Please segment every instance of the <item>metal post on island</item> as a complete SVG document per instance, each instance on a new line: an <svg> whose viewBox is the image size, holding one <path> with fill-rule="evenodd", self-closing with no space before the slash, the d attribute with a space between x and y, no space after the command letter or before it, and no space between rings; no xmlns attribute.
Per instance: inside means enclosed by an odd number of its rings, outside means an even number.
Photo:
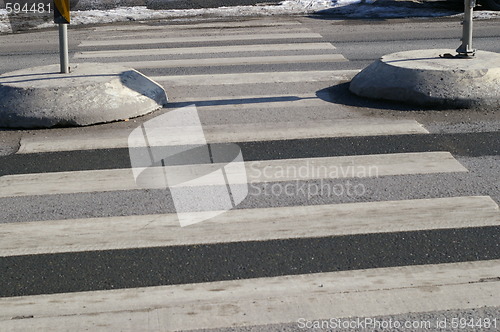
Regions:
<svg viewBox="0 0 500 332"><path fill-rule="evenodd" d="M70 24L70 0L54 0L54 21L59 27L59 39L60 61L60 73L70 73L69 61L68 48L68 44L67 25Z"/></svg>
<svg viewBox="0 0 500 332"><path fill-rule="evenodd" d="M464 57L469 58L475 56L476 50L472 46L473 22L473 9L476 4L476 0L464 0L464 5L465 9L464 16L463 26L462 43L460 47L456 50L459 57Z"/></svg>

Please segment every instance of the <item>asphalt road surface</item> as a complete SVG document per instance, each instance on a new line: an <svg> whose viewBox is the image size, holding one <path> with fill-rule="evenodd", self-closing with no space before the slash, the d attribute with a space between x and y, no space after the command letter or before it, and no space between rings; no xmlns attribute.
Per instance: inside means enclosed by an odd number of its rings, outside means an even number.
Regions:
<svg viewBox="0 0 500 332"><path fill-rule="evenodd" d="M71 62L118 62L135 68L164 86L170 99L166 108L141 118L81 128L0 131L0 272L0 324L5 331L51 330L154 331L210 329L229 331L374 331L494 331L500 329L500 182L500 115L496 109L435 110L357 98L348 92L348 82L357 72L384 54L412 49L457 48L462 28L456 19L343 20L327 16L224 19L199 19L182 22L157 21L70 28ZM236 142L246 166L246 180L237 184L249 191L236 207L209 220L180 228L176 201L180 197L192 197L202 218L219 198L209 186L189 185L182 188L139 188L133 179L128 143L130 132L145 122L194 103L211 150ZM57 34L54 30L0 36L0 73L58 62ZM499 52L500 20L476 21L474 42L477 49ZM195 170L198 163L180 165Z"/></svg>

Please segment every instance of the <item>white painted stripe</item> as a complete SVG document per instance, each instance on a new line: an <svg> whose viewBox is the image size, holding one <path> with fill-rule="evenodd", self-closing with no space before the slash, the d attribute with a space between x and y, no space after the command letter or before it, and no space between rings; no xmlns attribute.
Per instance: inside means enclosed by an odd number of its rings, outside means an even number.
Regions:
<svg viewBox="0 0 500 332"><path fill-rule="evenodd" d="M204 283L115 290L4 298L0 298L2 327L6 331L29 331L33 330L54 331L86 330L99 331L174 331L286 323L291 322L296 323L299 318L311 320L345 317L371 317L411 313L500 306L500 297L496 295L500 286L500 260L383 268L267 278L261 278ZM29 319L12 319L15 317L34 317Z"/></svg>
<svg viewBox="0 0 500 332"><path fill-rule="evenodd" d="M500 214L497 204L489 197L463 197L358 203L231 210L202 223L181 228L175 214L150 215L83 219L0 224L0 256L29 255L103 250L124 249L252 241L261 241L294 238L312 238L319 237L426 230L494 226L500 226ZM202 216L204 212L198 212L196 218Z"/></svg>
<svg viewBox="0 0 500 332"><path fill-rule="evenodd" d="M201 75L156 76L150 78L164 85L173 86L178 86L221 85L228 84L230 85L241 84L284 83L303 82L333 81L337 82L347 80L353 77L360 70L347 70L343 71L304 71L282 72L276 72L271 74L267 72L257 73L250 73L243 75L239 74L223 74Z"/></svg>
<svg viewBox="0 0 500 332"><path fill-rule="evenodd" d="M224 53L247 52L272 51L288 51L311 50L334 50L335 48L332 44L324 42L325 43L308 43L286 44L266 44L244 45L237 45L202 47L171 48L149 49L133 49L121 50L99 51L91 51L76 53L74 58L83 58L81 59L96 58L126 57L145 56L171 55L194 54L205 54Z"/></svg>
<svg viewBox="0 0 500 332"><path fill-rule="evenodd" d="M262 20L256 19L258 20L236 21L226 21L205 23L185 24L169 25L169 27L173 27L181 29L197 29L204 28L202 29L211 28L227 28L250 27L263 27L267 26L271 27L280 26L293 26L302 25L302 23L298 21L288 21Z"/></svg>
<svg viewBox="0 0 500 332"><path fill-rule="evenodd" d="M370 136L381 135L424 134L429 132L422 125L413 120L354 119L330 120L297 123L293 122L287 123L258 123L203 126L207 143L247 142L252 141L283 140L330 137ZM115 148L128 148L128 137L133 129L110 129L95 131L79 131L61 136L58 131L45 131L22 137L19 154L63 151ZM188 128L181 128L169 128L169 135L161 144L168 145L188 144L194 142ZM226 109L218 105L216 109ZM264 103L256 103L262 106ZM284 106L283 102L278 106ZM240 109L243 104L239 104ZM173 140L168 141L169 137Z"/></svg>
<svg viewBox="0 0 500 332"><path fill-rule="evenodd" d="M242 168L223 164L206 164L175 166L168 167L169 178L183 178L187 172L194 178L201 177L194 186L221 184L219 180L219 174L214 172L222 167L226 168L226 173L233 179L232 183L250 183L273 182L321 179L358 178L394 175L444 173L455 172L468 172L449 152L426 152L424 153L409 153L332 157L254 161L244 163L246 174L240 172ZM132 169L113 169L109 170L101 170L66 172L11 175L0 177L0 197L11 197L22 196L129 190L140 189L135 182ZM158 173L152 170L152 177L143 179L150 189L164 189L164 181L159 181L156 177ZM161 174L163 169L158 168Z"/></svg>
<svg viewBox="0 0 500 332"><path fill-rule="evenodd" d="M395 122L371 120L363 121L346 119L348 120L336 121L326 120L317 122L289 123L267 123L245 124L234 124L223 126L207 126L203 128L208 142L244 142L274 140L299 139L329 137L362 136L382 135L400 133L428 133L418 122L408 121Z"/></svg>
<svg viewBox="0 0 500 332"><path fill-rule="evenodd" d="M233 21L235 22L228 21L204 23L175 24L167 23L163 25L151 25L145 24L121 25L115 24L108 26L95 27L91 29L97 33L102 32L125 31L148 30L183 30L218 28L226 28L255 27L264 27L287 26L295 26L303 24L297 21L290 21L276 22L264 20L256 20L254 21L245 21L241 22Z"/></svg>
<svg viewBox="0 0 500 332"><path fill-rule="evenodd" d="M174 109L194 104L200 112L216 110L221 111L230 111L237 110L242 111L250 109L263 109L282 108L287 109L314 106L322 107L322 110L328 110L330 111L334 108L342 109L341 105L335 104L335 96L324 95L320 98L314 93L306 93L304 94L260 95L234 96L204 96L204 98L188 96L182 96L177 99L174 95L166 106L167 109ZM348 120L343 117L333 118L339 124L345 123L347 125L357 127L354 122L363 123L367 121L372 121L375 123L387 123L395 121L382 118L377 119L359 118ZM338 71L339 80L333 81L330 84L338 84L344 82L346 77L349 77L347 71ZM414 120L395 120L398 121L409 121L421 127L421 130L425 130L419 123ZM316 123L328 122L333 123L331 119L322 119ZM283 117L287 117L286 109L284 110ZM312 122L309 120L300 123L307 123ZM343 122L349 121L353 123Z"/></svg>
<svg viewBox="0 0 500 332"><path fill-rule="evenodd" d="M238 105L239 109L246 108L255 104L260 104L260 106L271 107L274 103L283 102L288 102L290 107L293 107L293 103L299 101L322 101L315 93L306 93L302 94L289 94L267 95L251 95L229 96L204 96L201 101L199 97L194 96L190 97L184 97L178 100L175 100L171 103L196 104L196 107L205 107L214 105L223 108L234 105ZM343 81L339 81L336 83L340 83ZM327 104L331 106L331 103Z"/></svg>
<svg viewBox="0 0 500 332"><path fill-rule="evenodd" d="M241 97L241 99L231 99L235 97L203 97L203 100L191 98L179 98L178 103L174 97L172 97L169 104L165 107L169 109L174 109L195 104L199 112L222 111L243 111L257 109L267 109L283 108L287 110L298 108L307 107L330 108L334 107L330 101L322 99L312 94L307 94L299 95L291 95L272 96L255 96ZM289 112L284 112L283 117Z"/></svg>
<svg viewBox="0 0 500 332"><path fill-rule="evenodd" d="M157 31L135 31L100 34L92 34L92 40L98 40L100 41L117 39L121 40L128 39L142 39L147 38L168 40L170 38L186 37L190 38L195 37L204 37L208 36L212 37L217 36L245 35L252 34L261 34L259 35L270 33L276 34L293 33L309 33L312 31L308 28L299 26L297 27L255 27L251 29L245 28L236 28L228 29L212 28L204 29L199 31L195 30L184 31L177 29Z"/></svg>
<svg viewBox="0 0 500 332"><path fill-rule="evenodd" d="M283 33L281 34L259 34L237 35L206 36L160 38L129 39L101 40L82 41L79 45L80 47L101 46L137 45L152 44L177 43L206 42L231 41L252 40L264 40L287 39L300 39L323 38L319 33Z"/></svg>
<svg viewBox="0 0 500 332"><path fill-rule="evenodd" d="M319 55L301 55L279 56L240 57L216 58L190 59L163 60L145 61L136 61L114 62L114 64L134 68L167 68L190 67L219 66L247 65L260 64L302 63L329 62L338 62L347 61L342 54L323 54Z"/></svg>

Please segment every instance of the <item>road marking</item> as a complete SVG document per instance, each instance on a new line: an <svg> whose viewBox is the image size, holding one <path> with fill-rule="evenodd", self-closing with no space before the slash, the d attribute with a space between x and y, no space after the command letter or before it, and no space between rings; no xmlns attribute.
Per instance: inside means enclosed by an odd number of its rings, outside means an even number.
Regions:
<svg viewBox="0 0 500 332"><path fill-rule="evenodd" d="M204 125L203 130L208 143L248 142L255 141L284 140L331 137L342 137L388 135L419 134L425 134L429 132L420 124L413 120L395 120L369 119L348 119L275 123L259 123L216 125ZM134 128L129 129L118 129L78 131L63 135L56 131L45 131L22 137L19 154L65 151L120 148L128 148L128 137ZM188 144L193 142L193 137L187 127L178 128L170 127L168 136L163 137L162 145L169 145ZM230 105L226 106L217 105L217 109L223 109L227 107L237 105L242 108L246 100L238 99ZM270 103L261 103L258 98L254 105L263 105L267 108ZM218 101L207 101L205 106L216 105ZM285 107L286 103L281 102L276 106Z"/></svg>
<svg viewBox="0 0 500 332"><path fill-rule="evenodd" d="M268 33L270 34L259 34L237 35L202 36L167 38L154 38L132 39L99 40L82 41L79 45L80 47L101 46L139 45L150 44L181 43L208 42L233 41L254 40L294 39L300 39L323 38L319 33L288 33L274 34Z"/></svg>
<svg viewBox="0 0 500 332"><path fill-rule="evenodd" d="M257 27L255 28L264 27L289 26L303 25L302 23L297 21L293 21L273 22L265 20L257 20L253 21L248 21L238 22L228 21L204 23L174 24L167 24L159 26L157 25L149 25L145 24L139 25L122 25L114 24L111 26L105 26L92 28L93 31L98 32L127 31L146 30L177 30L190 29L188 30L201 29L220 28L227 29L249 27Z"/></svg>
<svg viewBox="0 0 500 332"><path fill-rule="evenodd" d="M190 29L223 28L223 29L243 27L263 27L270 26L268 27L283 26L287 26L302 25L302 23L298 21L280 21L278 22L266 20L266 19L262 20L258 19L259 20L235 21L227 21L217 22L188 24L168 25L169 28L173 27L183 29L185 28Z"/></svg>
<svg viewBox="0 0 500 332"><path fill-rule="evenodd" d="M500 296L495 296L500 286L500 260L384 268L299 275L153 287L4 298L0 298L2 327L6 330L26 331L30 330L67 331L75 328L93 330L137 331L146 329L157 331L173 331L287 323L297 323L300 318L312 320L347 317L371 317L412 313L500 306ZM32 317L29 319L12 319L15 317Z"/></svg>
<svg viewBox="0 0 500 332"><path fill-rule="evenodd" d="M215 110L224 111L255 109L286 108L286 109L313 106L322 106L330 111L332 107L340 107L335 103L335 97L326 93L321 95L321 97L314 93L306 93L302 94L265 95L229 96L208 96L193 98L195 97L182 97L177 100L174 96L166 106L169 109L182 107L195 104L198 110L202 112ZM386 124L395 120L362 118L347 120L341 117L334 120L340 120L339 124L345 123L341 121L360 121L360 123L367 121L373 121L377 123L384 121ZM331 84L339 84L343 82L349 77L347 71L342 71L338 75L338 80L332 81ZM426 130L414 120L409 120L423 128L420 130ZM396 120L399 121L409 121L407 120ZM318 121L319 124L324 121ZM353 122L348 125L354 125Z"/></svg>
<svg viewBox="0 0 500 332"><path fill-rule="evenodd" d="M425 152L423 153L405 153L314 158L288 159L244 162L246 174L240 174L241 167L222 164L204 164L173 166L166 167L170 178L183 178L188 172L191 178L203 177L197 180L195 186L208 185L226 185L219 181L220 177L216 171L223 166L235 184L293 181L302 181L322 179L361 178L395 175L442 173L459 172L468 172L449 152ZM65 194L91 192L116 191L141 189L135 182L132 169L110 169L100 170L11 175L0 176L0 197L11 197L36 195ZM158 179L158 173L163 174L164 170L160 167L151 169L151 177L143 179L149 189L164 189L164 179ZM237 182L244 179L248 179L244 182ZM189 182L183 185L190 186Z"/></svg>
<svg viewBox="0 0 500 332"><path fill-rule="evenodd" d="M342 62L348 60L341 54L323 54L319 55L300 55L278 56L241 57L215 58L191 59L162 60L144 61L135 61L115 62L112 64L135 68L168 68L189 67L222 66L244 65L263 64L302 63L329 62Z"/></svg>
<svg viewBox="0 0 500 332"><path fill-rule="evenodd" d="M208 36L212 37L217 36L243 35L254 34L264 34L271 33L275 34L294 33L310 33L311 29L304 27L288 27L254 27L250 30L249 28L233 28L228 30L219 28L205 29L203 31L189 30L184 31L179 29L156 31L150 31L146 32L143 30L126 32L122 31L114 33L108 32L105 34L92 34L92 40L101 40L99 41L118 39L122 40L127 39L138 39L143 38L147 34L147 38L160 39L167 42L170 38L187 37L204 37Z"/></svg>
<svg viewBox="0 0 500 332"><path fill-rule="evenodd" d="M289 110L293 108L311 107L328 108L334 107L331 100L322 99L314 94L299 94L295 95L254 96L250 96L232 97L203 97L203 100L191 98L182 98L178 102L173 98L166 106L167 109L174 109L195 104L199 112L222 111L243 111L255 109L264 109L285 108Z"/></svg>
<svg viewBox="0 0 500 332"><path fill-rule="evenodd" d="M94 51L80 52L75 55L75 58L80 58L84 59L93 58L108 58L123 57L146 56L171 55L196 54L232 53L239 52L289 51L310 50L334 50L335 48L332 44L324 42L322 43L308 43L286 44L266 44L244 45L213 46L207 47L195 47L173 48L145 49L110 50L108 51Z"/></svg>
<svg viewBox="0 0 500 332"><path fill-rule="evenodd" d="M342 121L330 120L296 123L264 123L236 124L217 126L205 126L203 128L207 142L215 143L265 141L315 138L328 137L362 136L385 135L389 133L403 132L408 133L428 133L425 129L417 123L412 121L406 122L372 121L371 119L366 121L354 120L347 119ZM192 141L188 136L189 132L183 132L187 141ZM179 131L177 138L184 139Z"/></svg>
<svg viewBox="0 0 500 332"><path fill-rule="evenodd" d="M344 81L353 77L360 70L346 70L344 71L303 71L281 72L271 73L266 72L258 73L251 73L243 75L239 74L222 74L200 75L157 76L150 77L151 79L164 85L175 86L219 85L252 84L275 83L310 82L326 81L333 82Z"/></svg>
<svg viewBox="0 0 500 332"><path fill-rule="evenodd" d="M307 238L414 231L437 229L449 229L500 225L500 215L498 206L490 197L478 196L476 197L460 197L322 205L247 209L230 210L208 221L187 227L181 228L175 214L147 215L66 220L40 221L33 222L0 224L0 257L70 252L142 248L252 241L264 241L280 239ZM205 212L197 212L197 218Z"/></svg>

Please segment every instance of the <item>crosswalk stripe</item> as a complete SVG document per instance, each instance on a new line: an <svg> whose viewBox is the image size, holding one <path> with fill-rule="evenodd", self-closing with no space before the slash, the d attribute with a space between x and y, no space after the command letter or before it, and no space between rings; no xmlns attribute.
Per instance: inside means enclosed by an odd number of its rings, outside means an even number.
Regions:
<svg viewBox="0 0 500 332"><path fill-rule="evenodd" d="M203 129L207 143L247 142L254 141L283 140L331 137L371 136L382 135L419 134L429 133L422 125L413 120L352 119L341 119L339 120L305 121L300 123L293 122L287 123L261 123L218 125L204 125ZM62 136L57 132L41 132L28 136L24 136L21 140L20 154L78 150L85 150L128 147L128 137L133 129L111 129L107 130L77 132ZM159 145L176 145L189 144L193 143L193 137L186 127L179 128L169 127L169 133ZM224 109L218 105L217 109Z"/></svg>
<svg viewBox="0 0 500 332"><path fill-rule="evenodd" d="M242 45L213 46L199 47L171 48L147 49L132 49L122 50L94 51L80 52L75 54L74 58L86 59L95 58L125 57L142 56L172 55L193 54L235 53L236 52L290 51L313 50L333 50L336 48L330 43L323 42L319 43L307 43L285 44L264 44Z"/></svg>
<svg viewBox="0 0 500 332"><path fill-rule="evenodd" d="M230 21L203 23L176 24L160 25L157 26L153 25L134 25L130 26L124 25L118 25L96 27L92 28L93 31L98 32L126 31L149 30L169 30L175 29L185 30L183 29L192 30L200 29L221 28L229 29L236 28L240 28L244 27L251 28L285 26L298 26L303 24L298 21L293 21L271 22L264 20L256 20L254 21L242 21L238 22Z"/></svg>
<svg viewBox="0 0 500 332"><path fill-rule="evenodd" d="M423 312L500 306L500 297L491 295L497 293L499 286L500 260L466 262L334 272L289 276L223 281L204 283L115 290L1 298L0 303L3 309L0 318L4 329L67 331L76 327L80 329L132 330L152 330L173 331L287 323L299 324L299 316L308 320L328 319L339 317L371 317ZM17 317L33 317L29 319L12 319Z"/></svg>
<svg viewBox="0 0 500 332"><path fill-rule="evenodd" d="M303 24L298 21L287 21L271 22L267 20L250 20L248 21L228 21L216 22L188 24L171 25L167 26L170 28L173 27L181 29L187 28L190 29L197 29L204 28L202 29L211 28L236 28L240 27L257 28L265 26L273 27L280 26L299 26Z"/></svg>
<svg viewBox="0 0 500 332"><path fill-rule="evenodd" d="M80 47L103 46L115 46L138 45L153 44L176 43L210 42L232 41L265 40L288 39L316 39L323 38L319 33L288 33L274 34L268 33L270 34L259 34L237 35L200 36L192 37L164 38L125 39L105 40L92 40L82 41L79 45Z"/></svg>
<svg viewBox="0 0 500 332"><path fill-rule="evenodd" d="M468 172L449 152L425 152L423 153L408 153L331 157L256 161L244 163L246 174L240 174L241 167L231 167L221 164L207 164L172 166L168 167L169 178L180 178L188 171L195 178L200 178L194 186L220 184L218 173L213 173L224 166L235 184L293 181L303 181L319 179L363 178L393 175L462 172ZM10 175L0 177L0 197L7 197L111 191L130 190L139 189L134 180L132 169L111 169L103 170ZM158 181L153 178L148 181L148 189L164 189L163 181ZM155 177L157 173L153 172Z"/></svg>
<svg viewBox="0 0 500 332"><path fill-rule="evenodd" d="M24 223L9 223L0 225L0 257L9 256L104 250L142 248L252 241L260 241L295 238L308 238L440 229L496 226L500 226L500 215L498 206L490 197L478 196L391 201L371 202L325 205L302 206L230 210L207 221L185 228L181 228L175 214L148 215L66 220L40 221ZM193 214L203 215L202 211Z"/></svg>
<svg viewBox="0 0 500 332"><path fill-rule="evenodd" d="M186 97L177 99L173 97L170 102L166 105L166 109L174 109L195 104L197 108L200 112L208 112L216 110L221 111L243 111L263 108L268 109L283 108L287 109L307 107L332 107L331 100L323 99L314 94L295 94L293 95L268 95L256 96L224 97L202 97L203 100ZM345 77L340 77L341 81Z"/></svg>
<svg viewBox="0 0 500 332"><path fill-rule="evenodd" d="M176 30L150 31L147 33L149 38L163 38L163 41L173 37L190 37L220 36L241 35L245 35L249 33L249 28L240 28L226 29L214 28L212 29L204 29L203 31L199 32L191 30L190 31ZM310 29L298 26L300 27L267 27L253 28L251 32L257 34L274 33L272 34L295 33L307 33L311 31ZM100 34L102 35L94 35L92 40L101 40L99 41L118 39L122 40L126 38L133 39L143 38L145 32L141 31L134 31L124 32L123 32Z"/></svg>
<svg viewBox="0 0 500 332"><path fill-rule="evenodd" d="M216 143L262 141L271 140L300 139L338 136L336 137L358 135L382 135L404 131L406 133L424 133L428 132L422 126L415 122L405 122L373 121L370 119L364 122L347 119L340 121L335 121L327 120L310 122L294 123L266 123L244 124L236 124L221 126L205 126L203 128L207 142ZM182 140L182 144L193 141L189 136L189 132L184 131L184 138L182 132L177 133L176 138ZM398 127L400 125L407 126L405 127Z"/></svg>
<svg viewBox="0 0 500 332"><path fill-rule="evenodd" d="M267 72L257 73L251 73L243 75L239 74L184 75L170 76L153 76L152 79L164 85L183 86L185 85L190 86L205 85L244 84L282 83L305 82L330 81L328 82L347 80L360 71L358 70L346 70L344 71L303 71L281 72L276 72L271 75Z"/></svg>
<svg viewBox="0 0 500 332"><path fill-rule="evenodd" d="M191 59L160 60L142 61L134 61L114 62L114 64L134 68L168 68L191 67L218 66L248 65L257 64L274 64L297 63L333 62L338 62L347 61L342 54L321 54L319 55L300 55L278 56L241 57L215 58Z"/></svg>
<svg viewBox="0 0 500 332"><path fill-rule="evenodd" d="M329 109L334 106L335 97L325 94L320 97L315 93L297 93L295 94L261 95L218 96L212 96L194 97L187 95L180 98L173 96L165 107L169 109L182 107L195 104L199 111L221 110L223 111L236 110L245 110L255 108L290 108L310 106L323 106ZM333 84L341 84L352 72L345 71L335 72L331 82ZM362 123L369 121L373 121L373 123L389 123L395 121L393 120L358 118L355 122ZM403 125L412 123L422 127L419 123L414 120L398 120ZM339 124L344 124L342 118L339 118ZM346 125L355 125L353 118L352 124L345 122ZM429 133L426 130L421 132ZM304 121L305 123L311 121Z"/></svg>

